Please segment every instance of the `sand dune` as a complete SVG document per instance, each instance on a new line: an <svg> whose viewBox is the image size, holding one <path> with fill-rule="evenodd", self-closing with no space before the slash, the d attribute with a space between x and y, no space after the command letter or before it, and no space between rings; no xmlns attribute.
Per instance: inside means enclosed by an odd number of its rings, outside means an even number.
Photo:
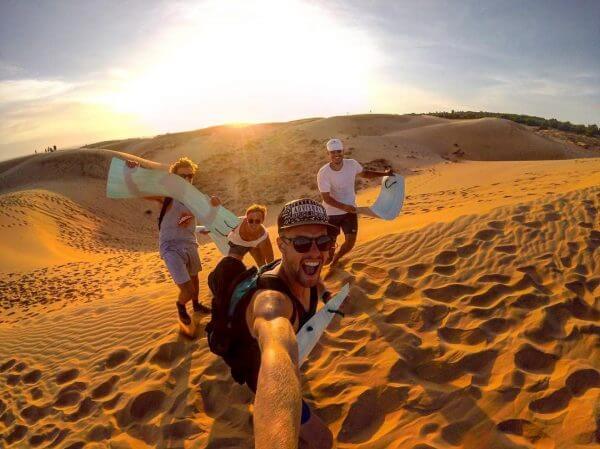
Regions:
<svg viewBox="0 0 600 449"><path fill-rule="evenodd" d="M442 135L452 146L454 136L469 138L474 152L483 138L465 124L408 116L314 119L255 128L215 128L162 149L153 139L128 141L136 155L167 161L196 141L198 155L205 148L218 149L221 132L229 150L205 155L197 182L204 190L217 192L238 211L251 199L269 201L271 226L280 202L302 194L315 195L315 187L302 175L323 163L321 133L347 131L354 158L377 165L379 157L406 170L408 195L402 216L390 223L361 217L359 244L339 268L327 273L326 282L332 289L351 282L350 310L346 317L334 323L304 367L303 393L331 428L338 448L594 448L600 441L598 420L600 287L600 158L566 160L545 141L532 149L556 160L452 163L440 157L446 150L435 143ZM222 361L209 352L204 337L190 342L179 335L173 311L175 290L156 251L156 209L141 200L114 201L104 198L104 179L110 158L123 148L113 142L110 150L86 149L33 156L0 164L0 380L0 447L102 448L175 447L252 448L252 394L231 380ZM219 257L214 246L204 241L200 251L205 269L201 274L201 301L207 304L206 276ZM377 192L370 183L362 184L360 203L372 202ZM527 154L499 141L490 146L527 160ZM536 145L526 129L517 129L513 143L527 138ZM235 153L236 138L245 154ZM483 122L484 127L505 125Z"/></svg>
<svg viewBox="0 0 600 449"><path fill-rule="evenodd" d="M534 160L563 159L585 155L576 146L558 142L534 133L526 127L508 120L493 118L483 118L476 120L461 120L430 126L424 129L411 129L393 133L393 135L400 137L413 144L426 148L440 155L450 155L454 153L460 153L462 158L470 160Z"/></svg>

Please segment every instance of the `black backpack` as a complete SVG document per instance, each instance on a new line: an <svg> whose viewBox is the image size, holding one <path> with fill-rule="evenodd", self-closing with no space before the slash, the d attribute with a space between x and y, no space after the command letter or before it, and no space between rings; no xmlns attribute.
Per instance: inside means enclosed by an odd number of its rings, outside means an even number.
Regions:
<svg viewBox="0 0 600 449"><path fill-rule="evenodd" d="M208 285L213 295L212 302L211 319L206 328L207 339L210 351L223 358L229 367L233 378L240 384L251 381L249 371L254 351L259 351L257 344L252 341L252 347L243 347L241 334L244 330L239 326L245 326L245 321L241 318L235 319L236 310L244 298L249 298L257 289L268 289L280 291L296 301L286 284L276 276L262 274L273 269L281 260L276 260L259 268L255 267L247 269L241 261L229 256L222 259L208 277ZM318 299L317 289L312 287L309 316L315 313Z"/></svg>
<svg viewBox="0 0 600 449"><path fill-rule="evenodd" d="M258 269L254 267L247 269L241 260L229 256L222 259L208 277L208 286L212 293L211 310L211 319L206 328L207 338L210 351L222 357L227 356L236 337L233 327L233 318L236 307L245 292L238 291L234 301L233 294L237 286L242 283L251 287L254 280L254 284L258 275Z"/></svg>
<svg viewBox="0 0 600 449"><path fill-rule="evenodd" d="M164 197L160 213L158 219L158 228L160 231L161 224L166 213L168 206L172 203L173 199L170 197Z"/></svg>

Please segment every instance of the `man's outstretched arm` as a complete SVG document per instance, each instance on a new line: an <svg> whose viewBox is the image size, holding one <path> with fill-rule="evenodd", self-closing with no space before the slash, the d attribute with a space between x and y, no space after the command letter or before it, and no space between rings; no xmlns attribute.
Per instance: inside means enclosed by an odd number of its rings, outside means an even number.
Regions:
<svg viewBox="0 0 600 449"><path fill-rule="evenodd" d="M375 178L386 176L391 176L393 173L392 167L384 171L367 170L364 170L358 174L360 176L366 179L370 179Z"/></svg>
<svg viewBox="0 0 600 449"><path fill-rule="evenodd" d="M254 316L253 330L261 350L261 361L254 406L255 448L260 449L291 449L298 447L301 407L301 390L298 366L298 351L296 338L291 324L288 319L292 312L292 306L289 298L277 291L265 290L258 293L254 300L253 312Z"/></svg>

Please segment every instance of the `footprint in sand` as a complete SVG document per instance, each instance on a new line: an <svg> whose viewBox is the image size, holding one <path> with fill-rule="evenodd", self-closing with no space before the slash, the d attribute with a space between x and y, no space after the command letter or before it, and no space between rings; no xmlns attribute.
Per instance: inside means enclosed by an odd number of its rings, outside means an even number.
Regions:
<svg viewBox="0 0 600 449"><path fill-rule="evenodd" d="M443 440L454 446L459 446L467 433L475 425L467 421L457 421L446 426L442 428L441 432L441 436Z"/></svg>
<svg viewBox="0 0 600 449"><path fill-rule="evenodd" d="M384 293L384 297L387 299L400 299L405 297L409 295L415 291L415 289L409 285L399 282L395 281L391 281L387 287Z"/></svg>
<svg viewBox="0 0 600 449"><path fill-rule="evenodd" d="M363 392L350 407L349 411L342 425L337 437L338 441L345 443L360 443L368 441L381 427L384 423L386 414L392 411L398 410L407 399L410 388L405 386L398 387L387 386L372 388Z"/></svg>
<svg viewBox="0 0 600 449"><path fill-rule="evenodd" d="M549 297L545 295L540 295L532 293L526 293L518 296L511 304L511 306L524 309L533 310L546 305L549 303Z"/></svg>
<svg viewBox="0 0 600 449"><path fill-rule="evenodd" d="M54 447L54 440L57 440L61 433L61 429L57 428L54 424L46 424L39 429L38 432L33 435L28 439L29 443L32 447L36 447L46 442L50 442L49 447Z"/></svg>
<svg viewBox="0 0 600 449"><path fill-rule="evenodd" d="M42 374L41 370L37 369L35 369L23 375L22 379L23 383L28 384L33 384L39 381L42 376Z"/></svg>
<svg viewBox="0 0 600 449"><path fill-rule="evenodd" d="M506 224L506 222L504 221L490 221L489 223L488 221L488 226L493 229L499 230L503 230Z"/></svg>
<svg viewBox="0 0 600 449"><path fill-rule="evenodd" d="M472 255L476 252L479 246L479 242L474 242L469 244L468 244L457 248L457 253L459 257L464 258L470 257Z"/></svg>
<svg viewBox="0 0 600 449"><path fill-rule="evenodd" d="M510 276L499 274L487 274L480 277L476 280L476 282L485 283L490 283L490 282L506 284L511 280Z"/></svg>
<svg viewBox="0 0 600 449"><path fill-rule="evenodd" d="M4 440L10 445L19 441L23 439L27 433L28 429L28 427L23 425L17 424L13 429L13 430L4 437Z"/></svg>
<svg viewBox="0 0 600 449"><path fill-rule="evenodd" d="M522 370L533 373L542 373L549 374L553 372L555 364L558 359L556 355L544 352L527 343L519 348L514 357L515 365Z"/></svg>
<svg viewBox="0 0 600 449"><path fill-rule="evenodd" d="M487 332L493 334L497 334L504 333L508 331L512 323L510 319L501 318L495 317L497 318L492 318L482 323L480 327Z"/></svg>
<svg viewBox="0 0 600 449"><path fill-rule="evenodd" d="M496 427L499 431L509 435L514 435L523 438L533 445L534 448L545 449L551 449L554 445L542 428L527 420L521 419L510 419L501 422L496 425Z"/></svg>
<svg viewBox="0 0 600 449"><path fill-rule="evenodd" d="M436 256L434 260L434 264L441 265L449 265L456 261L457 257L458 256L456 251L450 250L445 250L436 255Z"/></svg>
<svg viewBox="0 0 600 449"><path fill-rule="evenodd" d="M22 372L27 366L28 365L24 362L20 362L15 365L14 364L13 370L17 372Z"/></svg>
<svg viewBox="0 0 600 449"><path fill-rule="evenodd" d="M438 288L431 288L423 290L423 294L429 298L437 301L446 302L453 302L467 295L474 293L478 288L463 284L455 283Z"/></svg>
<svg viewBox="0 0 600 449"><path fill-rule="evenodd" d="M117 382L119 381L120 377L116 375L114 375L93 389L91 393L91 397L95 399L103 398L111 394Z"/></svg>
<svg viewBox="0 0 600 449"><path fill-rule="evenodd" d="M500 231L499 231L495 229L485 229L477 232L474 237L476 239L486 241L490 241L500 234Z"/></svg>
<svg viewBox="0 0 600 449"><path fill-rule="evenodd" d="M600 374L597 370L589 368L590 369L581 369L574 372L568 376L565 383L570 392L574 396L579 397L585 394L589 389L596 388L600 388Z"/></svg>
<svg viewBox="0 0 600 449"><path fill-rule="evenodd" d="M36 423L47 416L55 413L55 409L50 406L42 406L30 405L21 410L20 413L21 418L25 420L29 425L35 424Z"/></svg>
<svg viewBox="0 0 600 449"><path fill-rule="evenodd" d="M446 326L438 329L438 334L440 338L449 343L455 344L476 345L484 342L488 340L488 338L485 332L478 328L470 329L465 329L446 327Z"/></svg>
<svg viewBox="0 0 600 449"><path fill-rule="evenodd" d="M81 398L81 393L86 390L87 386L84 382L74 382L65 387L60 390L56 396L56 399L53 405L58 408L67 408L72 406L80 402Z"/></svg>
<svg viewBox="0 0 600 449"><path fill-rule="evenodd" d="M363 272L371 278L376 279L385 279L389 276L387 270L381 268L376 266L358 262L351 264L351 270L356 273Z"/></svg>
<svg viewBox="0 0 600 449"><path fill-rule="evenodd" d="M557 390L549 395L533 401L529 405L529 409L535 413L544 414L556 413L567 408L572 397L572 396L567 388L562 388Z"/></svg>
<svg viewBox="0 0 600 449"><path fill-rule="evenodd" d="M163 368L171 367L174 363L185 355L188 350L188 346L182 341L177 341L173 342L162 343L154 352L150 359L150 363L156 364Z"/></svg>
<svg viewBox="0 0 600 449"><path fill-rule="evenodd" d="M542 223L541 222L536 220L537 221L531 221L523 223L526 227L532 228L535 229L539 229L542 227Z"/></svg>
<svg viewBox="0 0 600 449"><path fill-rule="evenodd" d="M114 427L110 424L105 426L103 425L97 425L92 428L89 432L87 436L87 441L98 442L111 439L114 432Z"/></svg>
<svg viewBox="0 0 600 449"><path fill-rule="evenodd" d="M131 352L126 348L122 348L112 352L108 357L105 362L106 368L111 369L118 366L126 361L131 356Z"/></svg>
<svg viewBox="0 0 600 449"><path fill-rule="evenodd" d="M10 359L1 364L0 367L0 372L4 372L11 369L17 362L15 359Z"/></svg>
<svg viewBox="0 0 600 449"><path fill-rule="evenodd" d="M410 278L415 278L423 276L430 266L426 264L416 264L411 266L410 265L408 269L407 276Z"/></svg>
<svg viewBox="0 0 600 449"><path fill-rule="evenodd" d="M79 374L79 370L75 368L73 368L61 372L56 376L55 380L58 385L60 385L71 381L75 379Z"/></svg>
<svg viewBox="0 0 600 449"><path fill-rule="evenodd" d="M455 265L448 265L446 266L440 265L434 267L433 271L438 274L445 276L450 276L456 273L456 269Z"/></svg>
<svg viewBox="0 0 600 449"><path fill-rule="evenodd" d="M510 254L515 254L517 251L517 247L514 245L502 245L494 247L494 250L498 252Z"/></svg>

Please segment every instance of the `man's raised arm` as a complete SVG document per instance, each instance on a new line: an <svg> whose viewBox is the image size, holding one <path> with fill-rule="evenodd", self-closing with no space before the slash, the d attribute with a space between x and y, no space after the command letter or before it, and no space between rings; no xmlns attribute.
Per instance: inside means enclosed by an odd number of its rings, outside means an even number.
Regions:
<svg viewBox="0 0 600 449"><path fill-rule="evenodd" d="M255 448L260 449L291 449L298 447L301 409L301 389L298 366L298 348L293 328L288 318L292 313L292 305L289 298L280 292L269 290L259 291L254 300L253 312L254 320L252 328L261 350L261 363L258 377L254 408Z"/></svg>
<svg viewBox="0 0 600 449"><path fill-rule="evenodd" d="M148 167L143 168L148 168L169 171L169 166L165 164L157 163L155 162L147 161L147 163L151 162L153 164ZM125 160L127 166L131 169L138 167L142 167L139 161L131 159L127 159L129 160ZM161 204L163 203L164 197L158 196L150 196L146 197L143 197L143 199L157 202Z"/></svg>
<svg viewBox="0 0 600 449"><path fill-rule="evenodd" d="M377 177L389 176L393 175L393 171L392 168L390 168L384 171L366 170L364 170L358 174L360 176L366 179L379 178Z"/></svg>

